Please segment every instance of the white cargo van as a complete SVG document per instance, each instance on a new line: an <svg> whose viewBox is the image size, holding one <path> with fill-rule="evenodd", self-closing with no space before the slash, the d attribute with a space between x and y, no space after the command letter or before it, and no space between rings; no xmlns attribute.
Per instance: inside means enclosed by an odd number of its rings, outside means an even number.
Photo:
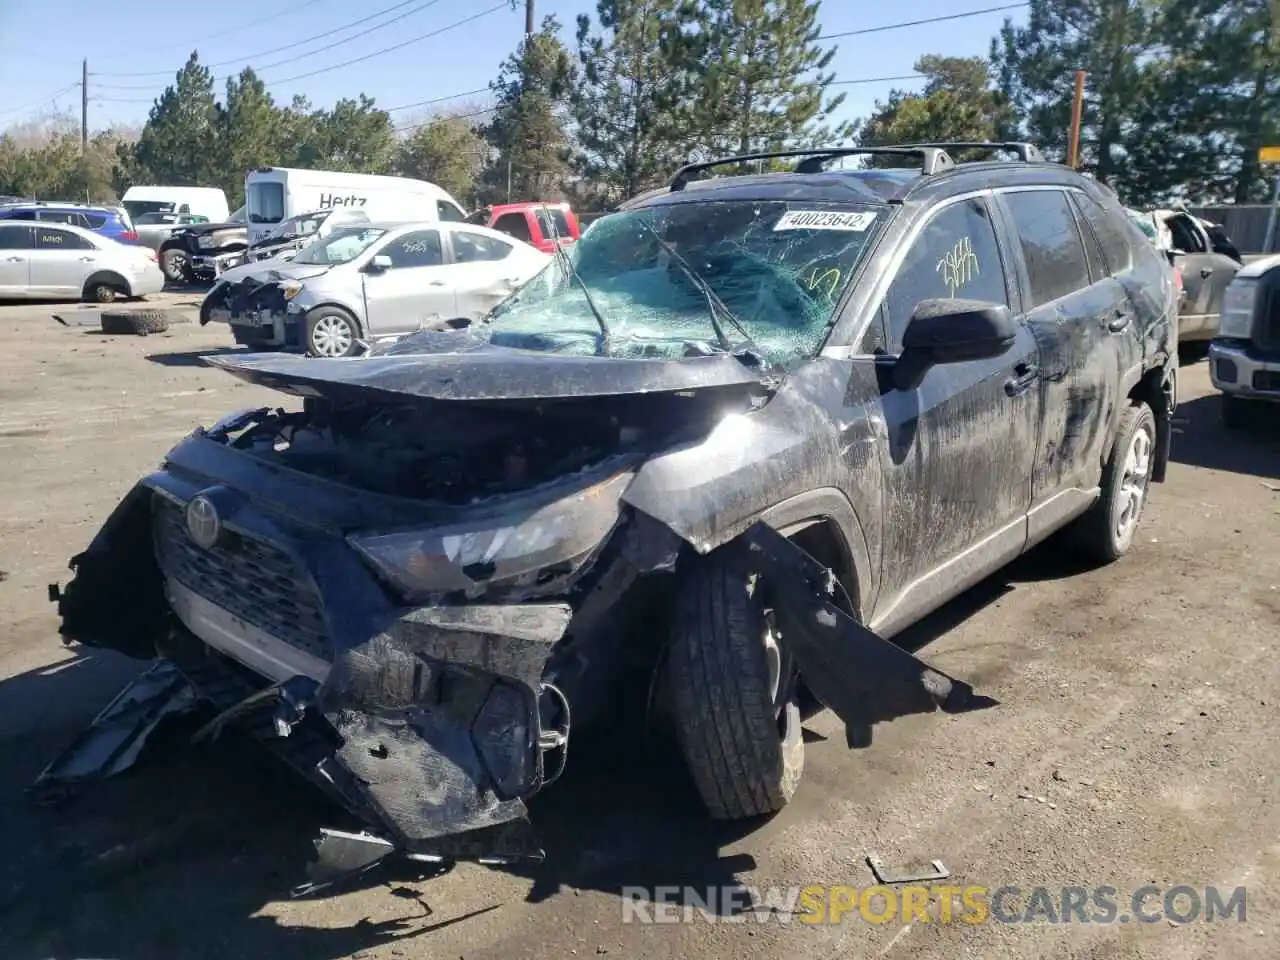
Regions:
<svg viewBox="0 0 1280 960"><path fill-rule="evenodd" d="M130 187L123 196L121 203L135 221L141 214L154 213L188 214L205 217L211 223L223 223L229 219L229 207L225 194L221 189L181 186L140 185Z"/></svg>
<svg viewBox="0 0 1280 960"><path fill-rule="evenodd" d="M275 225L291 217L325 208L344 207L361 210L373 221L412 221L464 220L466 214L454 198L436 184L400 177L304 169L272 167L252 170L246 175L245 190L250 245L269 235Z"/></svg>

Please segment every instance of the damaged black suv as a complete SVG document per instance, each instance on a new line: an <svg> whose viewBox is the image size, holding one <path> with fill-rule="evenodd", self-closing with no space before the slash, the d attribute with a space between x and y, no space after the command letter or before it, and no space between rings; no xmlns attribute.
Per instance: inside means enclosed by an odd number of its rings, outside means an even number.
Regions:
<svg viewBox="0 0 1280 960"><path fill-rule="evenodd" d="M710 815L738 819L778 810L795 792L802 771L801 704L826 704L845 722L851 747L868 744L874 723L909 712L967 709L992 703L889 642L888 638L1058 530L1105 562L1129 550L1151 481L1164 480L1176 390L1176 292L1170 269L1105 188L1019 144L957 144L1018 159L955 164L944 145L781 153L695 165L601 220L472 330L421 333L350 360L250 354L209 360L234 376L302 399L291 409L244 411L188 436L124 500L54 594L68 641L118 650L155 664L41 780L46 787L119 768L162 715L202 705L212 715L202 735L232 723L251 731L360 819L371 832L325 835L336 862L371 861L393 849L418 857L537 856L524 802L561 773L569 740L612 702L612 680L639 665L648 693L640 700L669 723ZM706 176L713 167L795 158L791 172ZM837 157L870 155L873 168L830 170Z"/></svg>

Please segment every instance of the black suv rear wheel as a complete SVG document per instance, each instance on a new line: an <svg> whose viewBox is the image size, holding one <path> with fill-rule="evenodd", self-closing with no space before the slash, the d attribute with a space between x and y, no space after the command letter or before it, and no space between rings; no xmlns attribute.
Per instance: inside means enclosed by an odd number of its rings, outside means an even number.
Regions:
<svg viewBox="0 0 1280 960"><path fill-rule="evenodd" d="M677 598L671 646L666 667L678 743L698 792L712 818L722 820L742 819L774 812L790 801L802 776L804 752L793 662L757 587L761 585L747 574L733 548L723 548L706 557L690 574Z"/></svg>
<svg viewBox="0 0 1280 960"><path fill-rule="evenodd" d="M1134 400L1122 413L1108 461L1102 475L1101 496L1097 503L1068 529L1074 544L1092 559L1106 564L1129 552L1146 502L1155 458L1157 434L1154 414L1147 404Z"/></svg>

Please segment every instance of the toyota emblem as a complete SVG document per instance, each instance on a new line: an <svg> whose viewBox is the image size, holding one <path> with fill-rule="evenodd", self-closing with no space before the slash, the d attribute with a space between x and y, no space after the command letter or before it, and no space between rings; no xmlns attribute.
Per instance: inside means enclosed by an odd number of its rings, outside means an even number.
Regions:
<svg viewBox="0 0 1280 960"><path fill-rule="evenodd" d="M211 549L217 542L221 533L221 521L213 502L205 496L199 495L188 502L185 511L186 528L194 543L205 549Z"/></svg>

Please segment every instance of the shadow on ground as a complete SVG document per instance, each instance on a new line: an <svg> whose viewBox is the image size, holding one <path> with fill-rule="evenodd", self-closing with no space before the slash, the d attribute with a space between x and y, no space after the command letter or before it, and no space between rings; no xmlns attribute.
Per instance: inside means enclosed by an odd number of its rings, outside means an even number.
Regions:
<svg viewBox="0 0 1280 960"><path fill-rule="evenodd" d="M247 355L255 351L243 347L219 347L202 350L148 354L146 358L149 362L168 367L195 367L203 365L204 358L211 357Z"/></svg>
<svg viewBox="0 0 1280 960"><path fill-rule="evenodd" d="M137 958L271 957L275 960L329 960L402 939L429 936L434 929L474 918L431 914L431 867L397 860L335 890L382 888L395 920L362 921L342 928L289 926L262 912L302 879L319 826L352 826L321 797L254 744L229 734L210 746L188 748L189 729L178 724L161 731L136 768L110 781L89 786L62 808L40 808L20 791L139 667L116 657L70 653L68 663L0 681L0 823L0 925L6 943L5 960L95 956ZM578 737L566 777L530 804L548 856L544 863L502 868L529 880L528 902L546 901L570 887L620 895L626 886L706 889L741 884L757 865L750 853L724 855L724 847L750 833L775 829L767 820L722 825L707 820L669 740L640 734L633 703L626 714L599 726L609 736ZM1083 568L1059 551L1042 549L943 608L900 638L910 649L924 646L1011 589L1011 583L1075 575ZM503 906L495 901L477 914Z"/></svg>
<svg viewBox="0 0 1280 960"><path fill-rule="evenodd" d="M1175 419L1171 458L1174 462L1272 479L1280 479L1280 404L1259 402L1251 406L1250 424L1236 429L1228 429L1222 424L1220 395L1214 394L1179 403Z"/></svg>

